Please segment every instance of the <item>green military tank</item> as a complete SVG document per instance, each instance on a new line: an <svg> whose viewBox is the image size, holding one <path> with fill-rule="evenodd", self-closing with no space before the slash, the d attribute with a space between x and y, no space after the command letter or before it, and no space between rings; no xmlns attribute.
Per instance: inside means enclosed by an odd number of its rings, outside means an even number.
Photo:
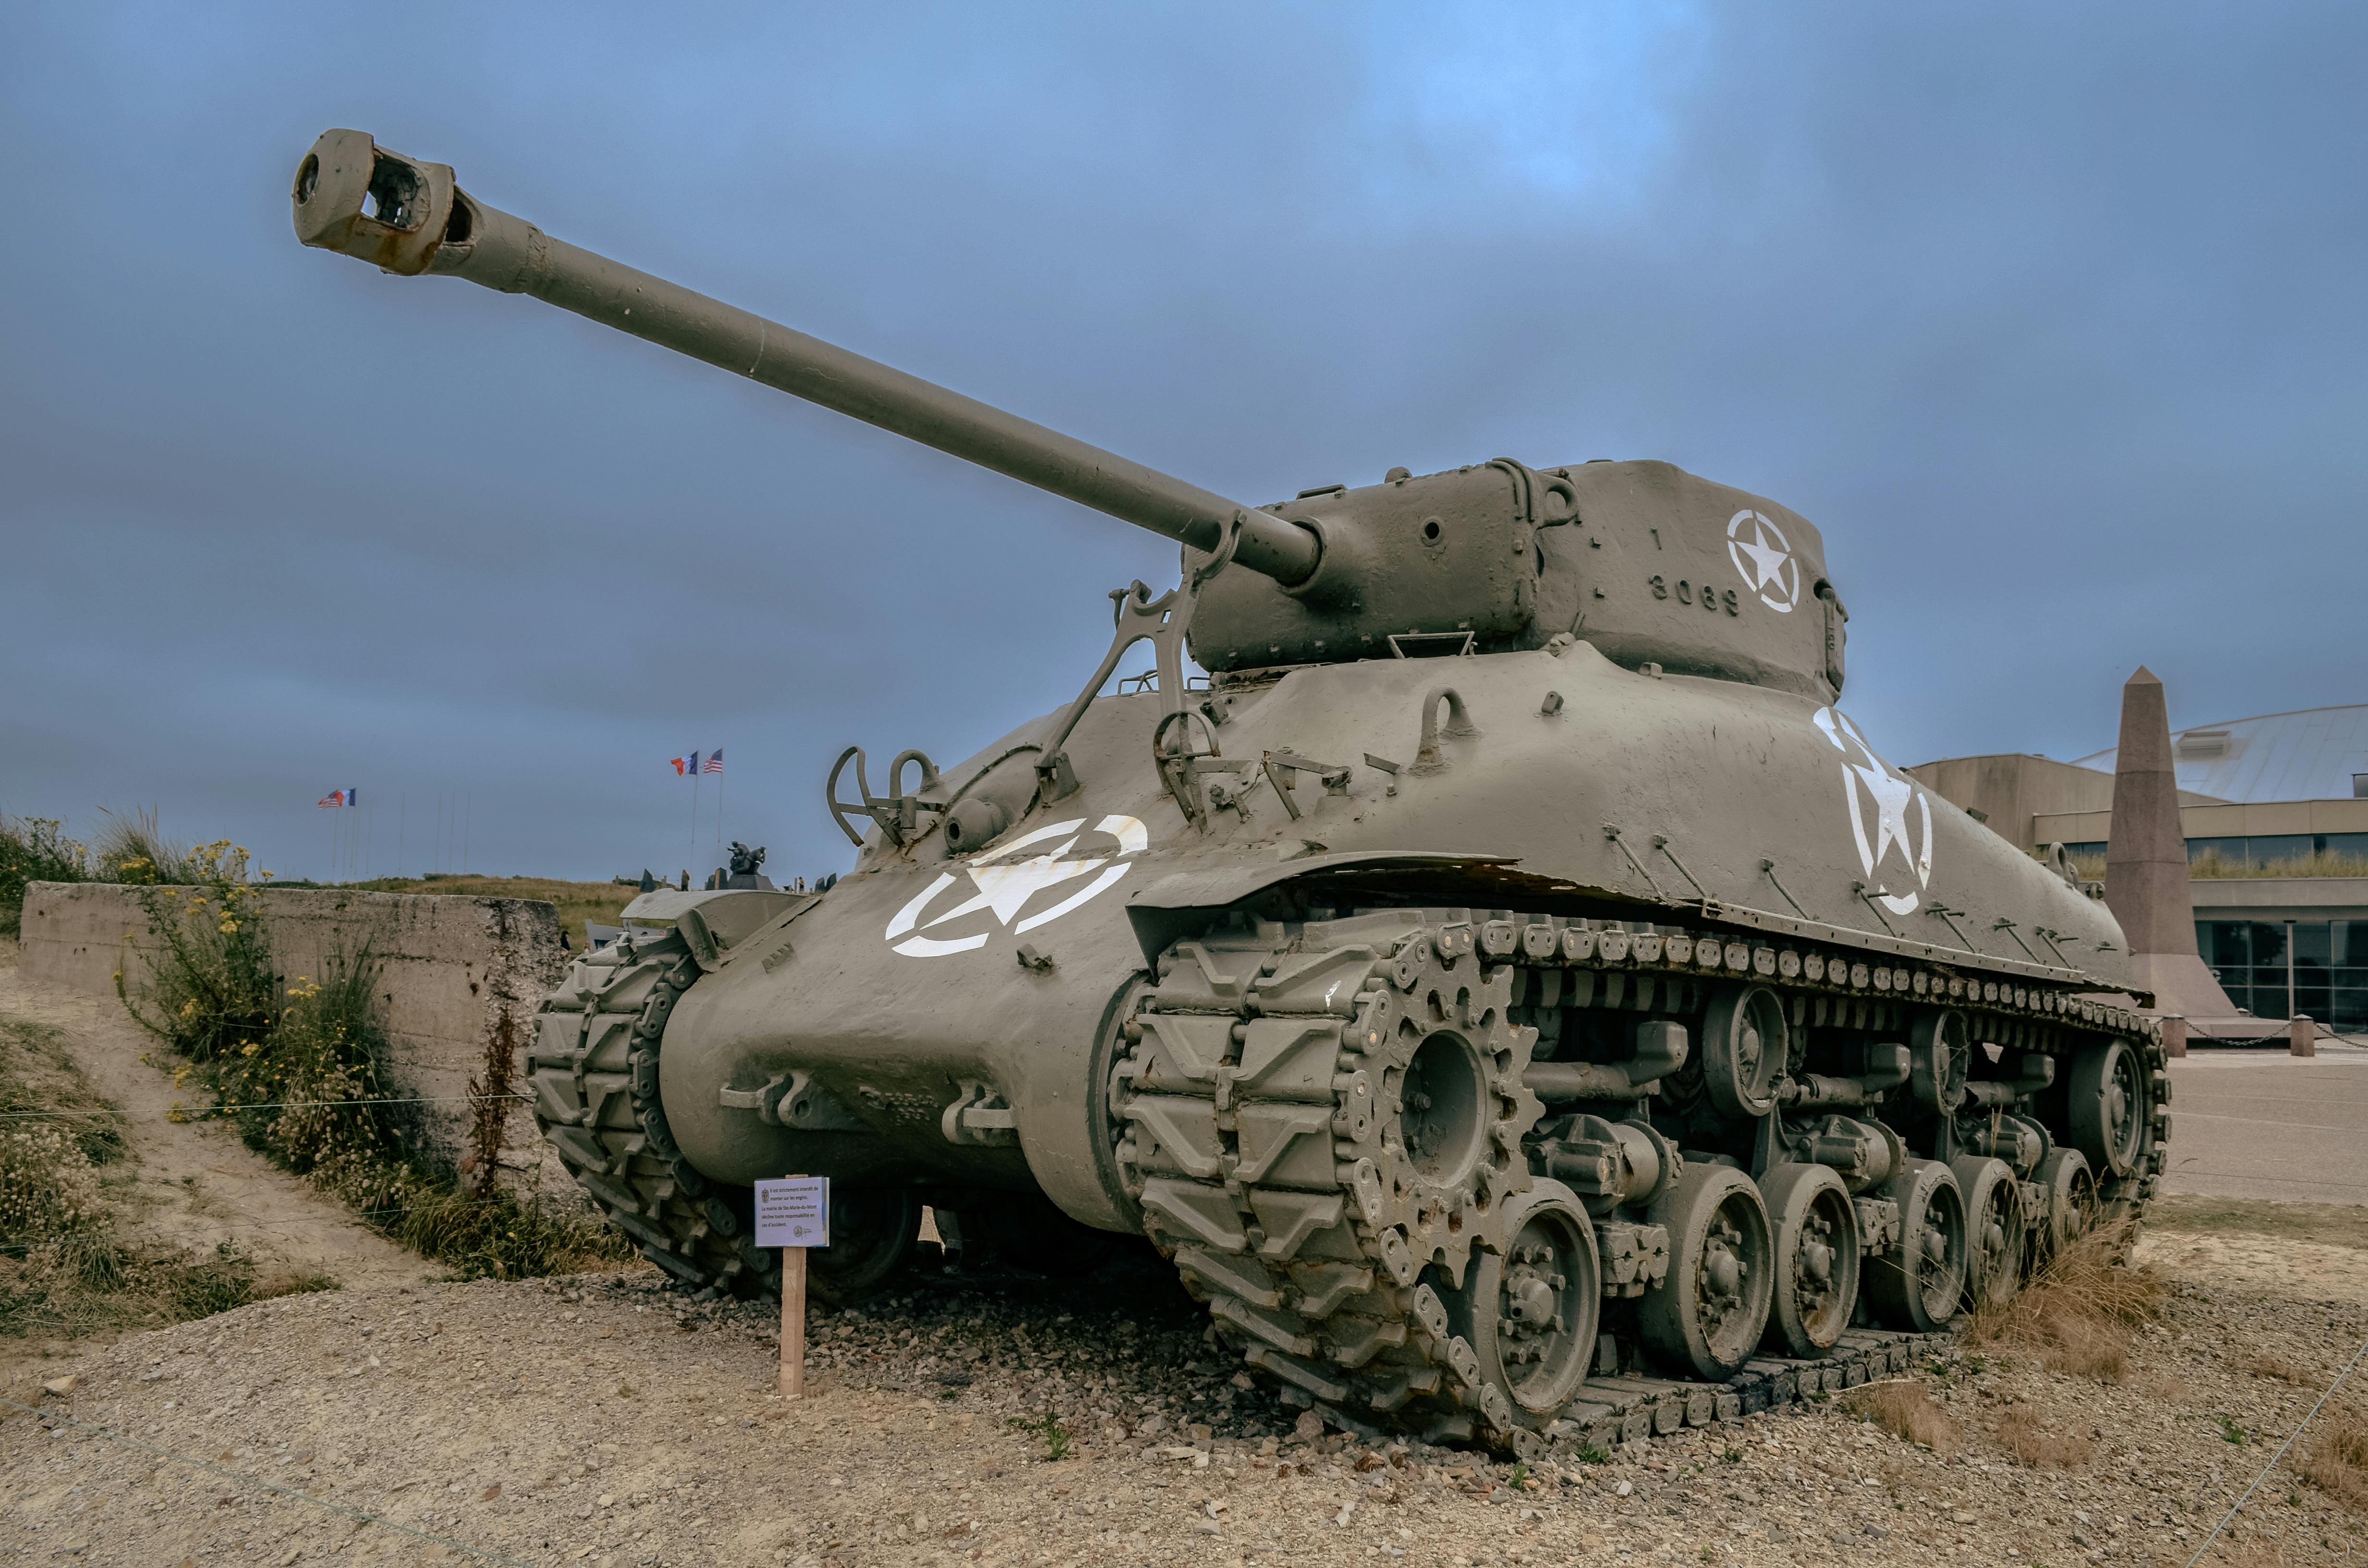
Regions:
<svg viewBox="0 0 2368 1568"><path fill-rule="evenodd" d="M1043 1269L1090 1261L1103 1233L1149 1237L1249 1365L1334 1423L1530 1450L1729 1415L1894 1365L1970 1303L2009 1297L2037 1261L2104 1219L2135 1219L2162 1172L2169 1085L2117 924L2061 854L2035 862L1890 765L1842 709L1846 615L1815 526L1778 503L1648 460L1534 467L1507 458L1245 506L563 242L461 191L450 172L333 130L303 159L292 193L298 237L404 276L442 275L533 297L951 453L1180 542L1178 582L1115 593L1110 650L1067 702L957 763L905 750L874 785L860 750L838 756L825 797L857 858L826 892L783 893L748 868L707 890L647 892L545 1003L529 1064L540 1125L596 1203L686 1287L746 1294L776 1288L778 1259L751 1244L751 1184L792 1171L833 1177L837 1223L817 1287L851 1298L905 1267L923 1210Z"/></svg>

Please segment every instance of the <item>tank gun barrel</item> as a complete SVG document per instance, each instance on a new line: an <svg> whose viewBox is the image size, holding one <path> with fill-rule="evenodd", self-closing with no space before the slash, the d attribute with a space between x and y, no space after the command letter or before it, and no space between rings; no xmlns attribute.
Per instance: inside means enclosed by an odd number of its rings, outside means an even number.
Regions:
<svg viewBox="0 0 2368 1568"><path fill-rule="evenodd" d="M366 132L334 129L324 133L301 164L292 190L294 227L302 244L357 257L397 275L444 274L509 293L524 293L623 332L949 453L1206 552L1217 551L1236 518L1242 524L1232 559L1290 585L1313 574L1322 548L1315 532L912 375L560 240L456 188L450 166L419 162L378 147Z"/></svg>

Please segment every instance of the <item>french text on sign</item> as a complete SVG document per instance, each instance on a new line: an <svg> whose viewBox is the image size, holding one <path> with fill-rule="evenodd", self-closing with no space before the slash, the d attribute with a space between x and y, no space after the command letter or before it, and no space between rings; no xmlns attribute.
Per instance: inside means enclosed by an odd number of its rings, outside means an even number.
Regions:
<svg viewBox="0 0 2368 1568"><path fill-rule="evenodd" d="M828 1177L803 1176L779 1179L759 1179L755 1188L756 1244L761 1247L821 1247L828 1245Z"/></svg>

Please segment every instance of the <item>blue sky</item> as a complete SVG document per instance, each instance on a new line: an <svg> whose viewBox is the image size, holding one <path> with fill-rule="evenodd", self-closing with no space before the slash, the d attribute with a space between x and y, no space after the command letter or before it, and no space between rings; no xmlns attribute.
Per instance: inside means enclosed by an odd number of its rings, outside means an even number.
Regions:
<svg viewBox="0 0 2368 1568"><path fill-rule="evenodd" d="M395 801L410 797L409 869L436 796L467 797L476 869L593 876L690 865L689 802L665 759L690 747L727 749L726 827L793 872L844 865L819 781L840 745L956 757L1071 695L1101 650L1110 587L1174 575L1165 542L548 310L443 280L397 280L296 245L285 212L290 171L322 128L358 126L549 230L1246 500L1490 458L1659 457L1780 500L1818 522L1853 622L1849 709L1893 759L2111 744L2119 682L2140 662L2164 676L2177 723L2368 698L2360 638L2368 102L2355 84L2368 18L2357 6L1149 6L635 7L10 7L0 19L0 191L12 216L0 330L0 810L94 824L98 806L157 805L170 832L245 841L289 875L325 869L324 791L351 782L375 803L373 869L393 869Z"/></svg>

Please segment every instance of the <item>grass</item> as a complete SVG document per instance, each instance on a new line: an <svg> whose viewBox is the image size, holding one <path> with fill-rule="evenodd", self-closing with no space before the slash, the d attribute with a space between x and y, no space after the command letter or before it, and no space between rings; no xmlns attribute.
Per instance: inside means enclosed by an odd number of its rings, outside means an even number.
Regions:
<svg viewBox="0 0 2368 1568"><path fill-rule="evenodd" d="M1017 1417L1008 1418L1008 1425L1015 1430L1037 1434L1046 1445L1045 1460L1049 1462L1056 1462L1065 1458L1070 1450L1072 1440L1069 1433L1058 1421L1054 1414L1048 1410L1040 1420L1031 1421Z"/></svg>
<svg viewBox="0 0 2368 1568"><path fill-rule="evenodd" d="M2320 1375L2271 1353L2264 1352L2254 1355L2247 1364L2247 1370L2253 1375L2304 1387L2317 1388L2322 1381Z"/></svg>
<svg viewBox="0 0 2368 1568"><path fill-rule="evenodd" d="M2067 1471L2085 1466L2094 1448L2091 1439L2073 1432L2054 1430L2043 1426L2028 1406L2017 1406L2002 1418L1995 1434L1999 1444L2027 1467Z"/></svg>
<svg viewBox="0 0 2368 1568"><path fill-rule="evenodd" d="M2052 1369L2104 1382L2120 1382L2127 1373L2130 1346L2137 1326L2157 1315L2169 1289L2164 1279L2149 1269L2115 1261L2126 1253L2126 1238L2116 1230L2091 1233L2060 1255L2009 1302L1975 1312L1970 1335L1975 1345L2014 1346L2034 1353Z"/></svg>
<svg viewBox="0 0 2368 1568"><path fill-rule="evenodd" d="M2354 1510L2368 1510L2368 1423L2357 1411L2340 1407L2330 1414L2293 1469L2302 1477Z"/></svg>
<svg viewBox="0 0 2368 1568"><path fill-rule="evenodd" d="M251 1259L229 1244L196 1254L126 1240L100 1173L130 1155L114 1109L97 1096L67 1053L60 1031L16 1018L0 1018L0 1108L12 1114L0 1121L0 1337L66 1338L191 1320L272 1296L335 1287L336 1281L319 1275L259 1276Z"/></svg>
<svg viewBox="0 0 2368 1568"><path fill-rule="evenodd" d="M1954 1453L1962 1443L1955 1423L1932 1400L1921 1385L1907 1379L1889 1379L1865 1384L1845 1395L1845 1408L1902 1439L1928 1447L1938 1455Z"/></svg>
<svg viewBox="0 0 2368 1568"><path fill-rule="evenodd" d="M97 871L88 846L63 836L62 823L56 819L0 817L0 935L20 935L22 905L28 883L38 881L77 882L91 880Z"/></svg>
<svg viewBox="0 0 2368 1568"><path fill-rule="evenodd" d="M2368 858L2327 850L2268 862L2226 858L2214 849L2193 858L2189 868L2192 879L2368 878Z"/></svg>
<svg viewBox="0 0 2368 1568"><path fill-rule="evenodd" d="M423 878L384 879L342 885L363 891L404 894L449 894L530 899L551 902L557 907L561 925L579 949L589 944L585 923L591 921L609 926L619 925L622 908L638 895L638 887L609 882L582 882L525 877L434 875Z"/></svg>
<svg viewBox="0 0 2368 1568"><path fill-rule="evenodd" d="M2241 1200L2187 1195L2161 1194L2147 1206L2146 1220L2148 1229L2185 1233L2270 1235L2368 1250L2368 1206Z"/></svg>

